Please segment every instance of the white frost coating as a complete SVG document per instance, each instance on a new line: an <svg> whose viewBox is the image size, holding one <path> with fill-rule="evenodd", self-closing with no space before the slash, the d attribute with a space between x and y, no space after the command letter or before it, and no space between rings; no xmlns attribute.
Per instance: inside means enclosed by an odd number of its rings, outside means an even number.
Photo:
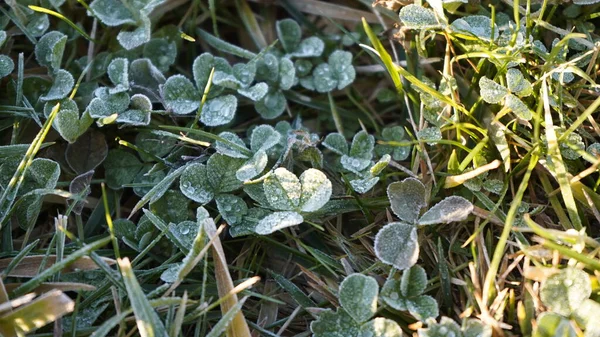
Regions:
<svg viewBox="0 0 600 337"><path fill-rule="evenodd" d="M542 283L540 290L540 298L545 305L554 312L567 317L583 303L592 293L591 283L588 274L580 269L570 267L560 271L559 273L552 275Z"/></svg>
<svg viewBox="0 0 600 337"><path fill-rule="evenodd" d="M484 76L479 80L480 94L484 101L491 104L496 104L500 102L509 92L507 88L491 80Z"/></svg>
<svg viewBox="0 0 600 337"><path fill-rule="evenodd" d="M430 9L417 5L413 4L409 4L400 10L399 17L402 22L404 26L410 29L425 29L440 28L441 26L438 22L433 11Z"/></svg>
<svg viewBox="0 0 600 337"><path fill-rule="evenodd" d="M236 172L236 178L241 181L246 181L251 179L255 177L261 173L265 168L268 161L268 157L264 150L259 150L261 151L256 152L252 158L244 163Z"/></svg>
<svg viewBox="0 0 600 337"><path fill-rule="evenodd" d="M458 196L451 196L444 199L430 209L419 219L418 224L421 225L427 225L460 221L466 219L473 209L473 204L462 197Z"/></svg>
<svg viewBox="0 0 600 337"><path fill-rule="evenodd" d="M74 85L74 79L72 75L66 70L60 69L55 74L53 85L49 91L46 95L40 97L40 101L60 100L68 96L71 91Z"/></svg>
<svg viewBox="0 0 600 337"><path fill-rule="evenodd" d="M400 270L408 269L417 262L419 254L419 247L417 239L417 231L415 226L401 222L393 222L383 227L376 236L374 246L377 257L386 264L391 265Z"/></svg>
<svg viewBox="0 0 600 337"><path fill-rule="evenodd" d="M253 101L258 101L262 99L268 93L269 87L265 82L262 82L258 83L253 86L246 88L239 88L237 91L239 94L252 100Z"/></svg>
<svg viewBox="0 0 600 337"><path fill-rule="evenodd" d="M236 134L231 132L225 131L226 132L221 132L218 136L229 142L239 146L239 148L226 143L222 141L218 140L214 143L215 148L217 152L230 157L237 158L242 158L246 159L249 158L247 154L242 153L242 149L247 149L247 148L243 140Z"/></svg>
<svg viewBox="0 0 600 337"><path fill-rule="evenodd" d="M301 188L300 209L303 212L313 212L324 206L330 199L332 192L332 185L330 180L321 171L314 169L308 169L301 174L300 179Z"/></svg>
<svg viewBox="0 0 600 337"><path fill-rule="evenodd" d="M499 31L498 27L494 23L493 37L492 34L492 30L491 19L485 16L481 15L471 15L455 20L451 25L452 29L456 32L469 34L474 36L482 40L489 41L498 39L499 35Z"/></svg>
<svg viewBox="0 0 600 337"><path fill-rule="evenodd" d="M234 117L237 106L237 98L231 94L217 97L206 102L202 109L200 120L202 123L208 126L217 126L229 123Z"/></svg>
<svg viewBox="0 0 600 337"><path fill-rule="evenodd" d="M421 209L427 205L426 200L426 193L425 186L418 180L414 178L407 178L400 182L395 182L389 185L387 189L387 194L393 212L402 220L411 223L415 223L418 218Z"/></svg>
<svg viewBox="0 0 600 337"><path fill-rule="evenodd" d="M533 89L532 85L529 81L525 79L521 71L516 68L511 68L507 70L506 78L508 89L512 92L520 97L526 97L532 94Z"/></svg>
<svg viewBox="0 0 600 337"><path fill-rule="evenodd" d="M191 81L182 75L176 75L169 77L163 86L162 91L163 96L167 109L172 110L174 113L179 115L188 114L197 110L200 105L200 101L201 99L200 94L196 89Z"/></svg>
<svg viewBox="0 0 600 337"><path fill-rule="evenodd" d="M404 335L399 325L393 320L381 317L378 317L362 325L361 328L360 336L379 337L401 337Z"/></svg>
<svg viewBox="0 0 600 337"><path fill-rule="evenodd" d="M352 180L351 179L350 184L354 191L361 194L368 192L370 190L376 185L380 178L378 177L368 177L364 179L358 179Z"/></svg>
<svg viewBox="0 0 600 337"><path fill-rule="evenodd" d="M214 193L210 188L207 181L207 174L206 165L195 163L186 167L180 178L180 190L185 196L192 200L202 204L207 203L214 197Z"/></svg>
<svg viewBox="0 0 600 337"><path fill-rule="evenodd" d="M264 235L270 234L278 230L300 224L303 222L303 218L299 213L288 211L283 212L276 212L269 215L260 220L256 226L255 231L257 234Z"/></svg>
<svg viewBox="0 0 600 337"><path fill-rule="evenodd" d="M300 202L302 191L302 187L299 179L291 172L284 168L277 168L271 175L264 180L263 186L266 197L271 207L278 210L289 211L297 209Z"/></svg>
<svg viewBox="0 0 600 337"><path fill-rule="evenodd" d="M356 273L346 277L340 285L339 296L340 303L347 313L355 319L358 323L363 323L369 320L377 311L377 303L379 288L377 281L372 277Z"/></svg>
<svg viewBox="0 0 600 337"><path fill-rule="evenodd" d="M271 126L264 124L266 125L261 125L253 129L250 142L250 147L252 151L256 152L262 150L266 151L279 143L281 138L281 134Z"/></svg>
<svg viewBox="0 0 600 337"><path fill-rule="evenodd" d="M524 120L530 120L532 117L532 112L519 98L512 94L507 94L505 101L505 106L509 108L520 118Z"/></svg>
<svg viewBox="0 0 600 337"><path fill-rule="evenodd" d="M322 143L323 146L339 155L347 155L349 150L348 144L344 136L339 133L329 133L326 137Z"/></svg>

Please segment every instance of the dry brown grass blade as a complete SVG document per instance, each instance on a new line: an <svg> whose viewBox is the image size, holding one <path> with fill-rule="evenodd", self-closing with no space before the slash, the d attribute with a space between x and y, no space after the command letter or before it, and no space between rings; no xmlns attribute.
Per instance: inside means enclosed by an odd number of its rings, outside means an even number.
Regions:
<svg viewBox="0 0 600 337"><path fill-rule="evenodd" d="M14 277L24 277L28 278L37 276L40 271L39 268L45 256L43 255L37 255L33 256L28 256L23 258L15 268L13 268L7 276ZM98 267L95 262L94 263L90 257L82 257L62 270L62 273L67 273L77 271L98 269ZM10 263L12 262L13 258L6 258L4 259L0 259L0 272L7 268ZM53 255L49 255L46 260L45 266L43 270L47 269L53 265L56 260L56 256ZM116 261L109 258L101 257L108 265L114 265Z"/></svg>
<svg viewBox="0 0 600 337"><path fill-rule="evenodd" d="M43 293L48 292L53 290L70 291L81 291L79 290L87 291L91 291L96 290L96 287L88 284L72 282L47 282L41 284L33 290L37 293ZM5 285L7 291L11 292L23 284L21 283L10 283Z"/></svg>
<svg viewBox="0 0 600 337"><path fill-rule="evenodd" d="M223 297L234 290L234 285L229 272L226 257L220 240L217 236L213 243L212 248L214 263L215 274L219 297ZM245 318L241 310L234 317L229 325L226 333L227 337L250 337L251 334ZM230 296L221 302L221 308L222 314L225 314L238 303L238 298L235 294ZM212 221L204 221L206 233L209 237L213 237L217 232L216 224Z"/></svg>
<svg viewBox="0 0 600 337"><path fill-rule="evenodd" d="M53 290L43 295L32 301L30 299L13 311L7 312L0 317L0 335L7 337L11 337L24 334L39 328L58 319L74 310L74 301L72 300L60 290ZM11 302L20 301L19 297Z"/></svg>

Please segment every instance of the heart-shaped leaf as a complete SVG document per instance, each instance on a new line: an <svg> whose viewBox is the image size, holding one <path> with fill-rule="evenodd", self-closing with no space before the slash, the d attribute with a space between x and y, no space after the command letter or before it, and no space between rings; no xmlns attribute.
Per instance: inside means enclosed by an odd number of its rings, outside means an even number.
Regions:
<svg viewBox="0 0 600 337"><path fill-rule="evenodd" d="M125 58L116 58L111 61L107 69L108 75L111 81L116 87L109 89L109 93L112 94L129 91L129 61Z"/></svg>
<svg viewBox="0 0 600 337"><path fill-rule="evenodd" d="M402 275L400 286L402 296L407 297L416 297L420 295L424 292L427 285L427 275L425 271L421 266L415 265L409 269L405 270Z"/></svg>
<svg viewBox="0 0 600 337"><path fill-rule="evenodd" d="M212 186L212 190L216 193L222 193L231 192L241 187L243 183L236 178L236 171L243 165L244 161L237 158L233 158L218 154L214 154L209 159L207 163L207 179L210 186Z"/></svg>
<svg viewBox="0 0 600 337"><path fill-rule="evenodd" d="M427 225L443 223L457 222L466 219L473 209L473 204L464 198L459 196L451 196L444 199L435 205L424 214L418 221L418 225Z"/></svg>
<svg viewBox="0 0 600 337"><path fill-rule="evenodd" d="M304 221L303 217L299 214L295 212L291 211L284 211L282 212L276 212L269 215L260 220L257 225L255 229L255 233L262 235L267 235L281 229L293 226L300 224Z"/></svg>
<svg viewBox="0 0 600 337"><path fill-rule="evenodd" d="M150 19L145 16L140 16L139 25L137 28L132 31L126 31L122 30L118 33L117 38L122 47L127 50L131 50L144 44L150 41L151 33L151 26Z"/></svg>
<svg viewBox="0 0 600 337"><path fill-rule="evenodd" d="M236 172L236 178L241 181L246 181L251 179L255 177L261 173L265 168L268 162L268 156L264 150L260 150L254 154L252 158L244 163Z"/></svg>
<svg viewBox="0 0 600 337"><path fill-rule="evenodd" d="M131 183L134 180L138 173L142 168L142 164L136 157L136 156L126 151L119 149L114 149L109 152L107 157L103 164L105 171L105 179L108 186L113 189L119 189L123 187L123 185Z"/></svg>
<svg viewBox="0 0 600 337"><path fill-rule="evenodd" d="M225 221L231 226L233 226L241 222L243 218L248 212L248 208L246 204L243 199L237 196L229 194L221 194L223 195L218 195L215 199L219 212L222 216Z"/></svg>
<svg viewBox="0 0 600 337"><path fill-rule="evenodd" d="M413 316L419 320L423 321L429 318L434 318L439 315L438 302L432 297L427 295L423 295L407 300L407 309Z"/></svg>
<svg viewBox="0 0 600 337"><path fill-rule="evenodd" d="M350 183L352 189L358 193L363 194L369 191L379 182L380 178L378 177L366 177L368 178L351 180Z"/></svg>
<svg viewBox="0 0 600 337"><path fill-rule="evenodd" d="M224 58L219 57L215 57L209 53L203 53L194 60L193 67L193 72L194 80L199 91L203 91L207 84L212 68L216 71L220 71L228 74L232 72L231 66L229 64Z"/></svg>
<svg viewBox="0 0 600 337"><path fill-rule="evenodd" d="M299 205L302 212L313 212L321 208L329 201L332 191L332 185L330 180L320 171L312 168L305 171L300 175L301 193Z"/></svg>
<svg viewBox="0 0 600 337"><path fill-rule="evenodd" d="M158 93L159 87L162 84L167 80L165 78L161 71L155 67L149 59L144 58L132 61L129 67L129 81L135 83L135 86L144 89L132 89L133 93L137 93L147 95L148 91Z"/></svg>
<svg viewBox="0 0 600 337"><path fill-rule="evenodd" d="M357 133L353 138L350 150L349 151L349 156L355 158L370 160L372 159L375 142L374 137L363 130Z"/></svg>
<svg viewBox="0 0 600 337"><path fill-rule="evenodd" d="M337 313L329 309L318 314L318 319L311 322L310 328L313 335L313 337L330 337L353 336L360 336L360 325L347 313L342 308L338 308Z"/></svg>
<svg viewBox="0 0 600 337"><path fill-rule="evenodd" d="M536 322L536 328L532 336L535 337L554 337L558 336L565 337L574 337L579 336L569 319L565 317L555 313L551 312L544 312L537 317Z"/></svg>
<svg viewBox="0 0 600 337"><path fill-rule="evenodd" d="M581 305L590 296L592 291L589 277L587 273L577 268L570 267L564 269L557 273L547 278L542 284L540 291L540 297L543 303L552 311L567 317Z"/></svg>
<svg viewBox="0 0 600 337"><path fill-rule="evenodd" d="M43 101L60 100L68 96L72 89L74 85L74 79L72 75L66 70L61 69L56 72L54 76L54 80L51 88L47 94L40 97L40 100Z"/></svg>
<svg viewBox="0 0 600 337"><path fill-rule="evenodd" d="M281 139L281 134L270 125L260 125L253 129L252 131L250 143L250 149L255 152L262 150L266 151L279 143Z"/></svg>
<svg viewBox="0 0 600 337"><path fill-rule="evenodd" d="M93 120L86 111L80 117L79 109L74 101L68 98L61 101L60 109L57 114L53 123L54 129L58 131L62 138L66 140L70 143L74 143L78 137L85 133L89 126L93 123ZM49 114L55 104L51 103L46 103L44 110Z"/></svg>
<svg viewBox="0 0 600 337"><path fill-rule="evenodd" d="M195 164L188 165L180 177L180 189L183 194L190 199L196 202L203 204L210 202L214 196L214 192L209 184L207 180L206 166L199 163L193 163Z"/></svg>
<svg viewBox="0 0 600 337"><path fill-rule="evenodd" d="M288 90L294 85L295 81L295 68L293 63L290 59L283 57L285 58L280 59L279 64L279 88L282 90Z"/></svg>
<svg viewBox="0 0 600 337"><path fill-rule="evenodd" d="M387 305L396 310L403 311L408 310L407 305L407 299L401 292L400 281L393 279L388 279L385 283L381 290L380 295L383 300Z"/></svg>
<svg viewBox="0 0 600 337"><path fill-rule="evenodd" d="M428 328L420 328L418 331L418 337L432 337L453 336L462 337L463 335L460 326L453 320L445 316L441 318L440 323L437 323L433 320L428 321Z"/></svg>
<svg viewBox="0 0 600 337"><path fill-rule="evenodd" d="M505 106L511 109L515 115L517 115L520 119L527 120L532 120L532 113L528 106L523 103L518 97L512 94L508 94L505 99Z"/></svg>
<svg viewBox="0 0 600 337"><path fill-rule="evenodd" d="M426 193L425 186L418 180L414 178L407 178L400 182L395 182L389 185L388 184L387 193L390 204L392 210L400 219L410 223L415 223L419 216L421 209L427 205L426 198Z"/></svg>
<svg viewBox="0 0 600 337"><path fill-rule="evenodd" d="M217 126L229 123L234 118L237 107L237 98L232 95L224 95L206 101L202 108L200 120L202 123L208 126Z"/></svg>
<svg viewBox="0 0 600 337"><path fill-rule="evenodd" d="M0 78L2 78L11 74L14 69L14 63L11 58L5 55L0 55Z"/></svg>
<svg viewBox="0 0 600 337"><path fill-rule="evenodd" d="M169 70L169 67L175 63L177 56L177 47L176 43L165 38L154 38L144 45L143 57L150 59L153 64L161 71L165 72Z"/></svg>
<svg viewBox="0 0 600 337"><path fill-rule="evenodd" d="M263 185L264 191L270 206L274 209L285 211L289 211L297 209L299 205L302 192L302 187L299 179L291 172L284 168L277 168L273 173L264 180Z"/></svg>
<svg viewBox="0 0 600 337"><path fill-rule="evenodd" d="M485 41L496 40L499 36L499 30L495 23L493 28L491 19L485 16L481 15L468 15L470 16L465 16L456 20L451 24L451 28L456 32L464 34L473 36Z"/></svg>
<svg viewBox="0 0 600 337"><path fill-rule="evenodd" d="M508 87L509 90L520 97L526 97L532 94L533 89L532 85L529 81L525 79L521 71L515 68L511 68L507 70L506 78Z"/></svg>
<svg viewBox="0 0 600 337"><path fill-rule="evenodd" d="M325 43L320 38L316 37L310 37L301 41L295 50L288 55L290 56L300 58L305 58L320 57L325 49Z"/></svg>
<svg viewBox="0 0 600 337"><path fill-rule="evenodd" d="M260 114L262 118L267 119L273 119L278 117L285 111L286 103L286 98L281 91L271 91L265 95L262 99L256 102L255 105L256 111Z"/></svg>
<svg viewBox="0 0 600 337"><path fill-rule="evenodd" d="M285 51L289 53L294 51L297 47L301 40L302 32L300 27L297 22L291 19L285 19L283 20L277 21L276 26L277 36Z"/></svg>
<svg viewBox="0 0 600 337"><path fill-rule="evenodd" d="M163 97L167 109L178 115L188 114L197 110L200 105L201 96L194 86L192 82L183 75L175 75L168 78L162 88Z"/></svg>
<svg viewBox="0 0 600 337"><path fill-rule="evenodd" d="M256 227L260 221L271 213L270 211L263 208L250 208L247 213L243 216L242 221L236 224L231 224L230 230L229 230L232 237L237 237L256 233L255 230Z"/></svg>
<svg viewBox="0 0 600 337"><path fill-rule="evenodd" d="M352 316L357 323L361 324L369 320L377 311L377 303L379 288L377 281L372 277L356 273L346 277L340 286L339 295L340 304L349 315Z"/></svg>
<svg viewBox="0 0 600 337"><path fill-rule="evenodd" d="M404 336L401 327L393 320L381 317L378 317L362 325L360 329L361 333L356 336L384 337L400 337Z"/></svg>
<svg viewBox="0 0 600 337"><path fill-rule="evenodd" d="M484 76L479 80L480 92L481 96L485 102L492 104L496 104L500 102L509 92L507 88Z"/></svg>
<svg viewBox="0 0 600 337"><path fill-rule="evenodd" d="M136 24L135 18L133 15L123 2L116 0L94 0L89 7L97 18L104 24L108 26L118 26L126 24Z"/></svg>
<svg viewBox="0 0 600 337"><path fill-rule="evenodd" d="M400 222L392 222L382 228L376 235L374 246L377 257L386 264L391 265L400 270L408 269L417 262L419 254L419 247L417 239L417 231L415 226Z"/></svg>
<svg viewBox="0 0 600 337"><path fill-rule="evenodd" d="M338 133L329 133L325 138L322 145L328 149L339 155L348 155L349 148L345 138L342 134Z"/></svg>
<svg viewBox="0 0 600 337"><path fill-rule="evenodd" d="M410 29L431 29L440 28L441 26L438 22L433 11L432 10L419 5L414 4L410 4L405 6L400 10L399 17L402 22L404 26Z"/></svg>
<svg viewBox="0 0 600 337"><path fill-rule="evenodd" d="M39 64L45 66L53 71L60 68L60 65L62 61L63 54L67 40L67 36L61 32L55 31L51 31L42 37L35 46L35 52L36 58Z"/></svg>

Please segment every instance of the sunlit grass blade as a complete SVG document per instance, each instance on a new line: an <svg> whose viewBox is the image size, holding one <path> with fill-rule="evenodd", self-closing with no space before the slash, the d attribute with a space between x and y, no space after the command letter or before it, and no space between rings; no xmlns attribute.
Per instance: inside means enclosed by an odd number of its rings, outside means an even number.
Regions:
<svg viewBox="0 0 600 337"><path fill-rule="evenodd" d="M81 35L88 40L97 43L95 42L98 42L93 39L78 26L69 19L63 15L57 12L41 7L33 5L29 5L28 7L33 10L39 12L51 15L56 17L62 20L70 26Z"/></svg>

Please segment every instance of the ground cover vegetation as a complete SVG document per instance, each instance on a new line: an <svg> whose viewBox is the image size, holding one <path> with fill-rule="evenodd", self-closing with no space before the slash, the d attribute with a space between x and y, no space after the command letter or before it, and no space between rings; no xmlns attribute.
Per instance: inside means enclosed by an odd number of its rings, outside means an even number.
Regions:
<svg viewBox="0 0 600 337"><path fill-rule="evenodd" d="M598 1L502 0L338 0L229 0L6 0L0 8L0 336L313 336L317 337L476 336L600 336L599 297L600 156L598 65Z"/></svg>

